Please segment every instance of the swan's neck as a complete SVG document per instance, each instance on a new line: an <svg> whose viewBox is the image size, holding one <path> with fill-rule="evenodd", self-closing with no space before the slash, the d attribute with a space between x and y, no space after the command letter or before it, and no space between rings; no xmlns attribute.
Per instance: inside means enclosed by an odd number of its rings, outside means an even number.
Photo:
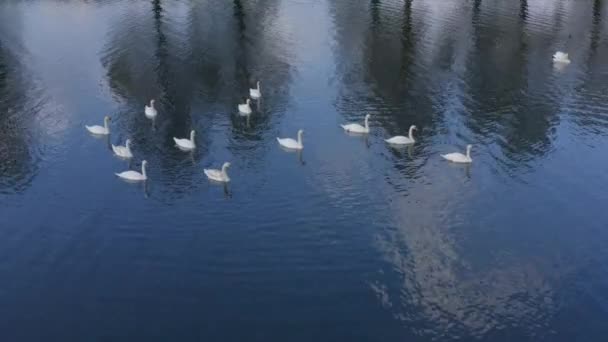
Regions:
<svg viewBox="0 0 608 342"><path fill-rule="evenodd" d="M227 165L223 165L221 171L222 175L224 178L227 177L227 170L228 166Z"/></svg>
<svg viewBox="0 0 608 342"><path fill-rule="evenodd" d="M257 89L259 93L260 90L260 83L258 80L257 85Z"/></svg>
<svg viewBox="0 0 608 342"><path fill-rule="evenodd" d="M142 164L142 173L145 178L147 178L146 168L146 164Z"/></svg>
<svg viewBox="0 0 608 342"><path fill-rule="evenodd" d="M193 144L194 144L195 136L194 132L193 134L192 132L191 135L190 139Z"/></svg>
<svg viewBox="0 0 608 342"><path fill-rule="evenodd" d="M410 127L409 132L409 138L410 140L414 140L413 133L414 128L412 127Z"/></svg>
<svg viewBox="0 0 608 342"><path fill-rule="evenodd" d="M470 155L471 149L469 146L466 151L466 156L469 160L471 158Z"/></svg>
<svg viewBox="0 0 608 342"><path fill-rule="evenodd" d="M365 128L368 129L369 129L368 118L367 116L365 119Z"/></svg>
<svg viewBox="0 0 608 342"><path fill-rule="evenodd" d="M109 126L108 121L106 118L104 121L104 128L109 131Z"/></svg>
<svg viewBox="0 0 608 342"><path fill-rule="evenodd" d="M298 140L298 144L300 144L301 146L302 142L302 132L298 132L298 138L297 136Z"/></svg>

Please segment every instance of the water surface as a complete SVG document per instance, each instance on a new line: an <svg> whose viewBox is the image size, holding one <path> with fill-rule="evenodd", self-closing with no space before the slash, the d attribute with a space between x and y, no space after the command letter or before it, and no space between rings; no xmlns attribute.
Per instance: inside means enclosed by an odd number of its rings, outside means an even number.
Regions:
<svg viewBox="0 0 608 342"><path fill-rule="evenodd" d="M275 0L33 1L5 0L0 5L0 318L2 335L6 341L72 340L103 341L455 341L604 341L608 316L608 214L604 208L608 200L608 87L608 5L602 0L441 1L437 0ZM258 79L264 95L249 118L241 117L235 109ZM208 182L201 169L220 166L230 160L232 181L226 188ZM406 132L411 124L418 125L417 143L410 148L392 149L383 139ZM150 179L145 185L121 182L113 173L138 168L145 158ZM303 153L287 153L277 146L276 136L294 136L299 128L305 130ZM370 113L372 132L368 137L348 137L338 125L345 122L360 122ZM473 143L472 166L449 165L438 155L463 149ZM102 123L104 114L112 116L111 136L101 139L90 136L83 125ZM136 159L128 163L112 156L109 144L120 144L131 138ZM186 137L195 128L198 149L190 154L175 149L172 137ZM143 106L156 97L160 115L154 124L143 116ZM569 52L572 64L556 68L550 58L557 49Z"/></svg>

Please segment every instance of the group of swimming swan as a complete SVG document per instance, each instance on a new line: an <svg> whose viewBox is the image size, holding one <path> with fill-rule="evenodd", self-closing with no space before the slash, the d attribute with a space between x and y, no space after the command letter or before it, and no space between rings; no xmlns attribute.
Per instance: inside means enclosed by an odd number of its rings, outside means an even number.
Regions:
<svg viewBox="0 0 608 342"><path fill-rule="evenodd" d="M225 183L231 181L226 171L230 166L230 162L225 162L220 169L205 169L203 170L208 179L213 181ZM147 180L147 176L146 171L147 161L143 160L141 166L141 172L130 170L115 174L116 176L129 181L143 181ZM181 138L173 137L176 147L183 151L192 151L196 149L195 138L196 133L193 129L190 134L190 138ZM125 159L129 159L133 158L133 154L131 150L131 140L127 139L124 146L118 145L111 145L113 151L116 156ZM110 135L110 129L109 124L112 119L108 116L104 116L104 126L96 125L91 126L85 125L85 128L91 133L95 135ZM153 98L149 104L144 106L144 113L146 118L153 120L158 116L158 112L155 106L155 101ZM283 142L292 148L302 148L302 144L301 140L302 130L298 134L298 141L296 142L292 139L282 139ZM246 103L237 105L239 112L245 115L251 114L250 99L247 99ZM250 97L256 99L261 98L260 82L258 81L256 87L249 90Z"/></svg>
<svg viewBox="0 0 608 342"><path fill-rule="evenodd" d="M227 171L231 164L225 161L221 169L205 169L203 170L208 179L217 182L226 183L230 181ZM283 138L277 137L277 141L281 147L290 150L301 150L304 148L303 143L303 135L304 131L301 128L297 133L297 140L292 138ZM147 161L143 160L141 166L141 172L130 170L118 173L115 175L129 181L143 181L147 180L147 175L146 171ZM370 132L369 122L370 114L366 114L363 125L356 123L344 124L340 126L348 133L367 134ZM414 125L410 126L408 136L395 136L384 140L391 145L410 145L415 143L413 132L418 128ZM196 133L193 129L190 134L190 138L181 138L173 137L176 147L183 151L192 151L196 149L195 138ZM446 160L457 163L471 163L472 159L470 155L472 145L467 145L466 155L458 152L441 155ZM129 159L133 158L133 154L131 150L131 139L126 139L124 146L120 145L111 145L113 151L116 156L125 159ZM109 123L112 119L108 116L104 116L104 126L96 125L91 126L85 125L86 129L91 133L95 135L110 135L110 130ZM153 98L148 105L145 106L144 111L146 118L153 120L157 117L158 112L154 105L155 101ZM245 104L239 104L238 109L241 114L246 115L251 114L250 99L248 98ZM250 90L250 97L257 99L261 98L260 82L257 82L257 87Z"/></svg>
<svg viewBox="0 0 608 342"><path fill-rule="evenodd" d="M253 112L250 105L251 99L260 99L262 96L259 80L254 88L249 89L249 96L243 104L238 104L237 109L241 115L249 115ZM220 169L203 169L204 173L210 180L225 183L231 181L226 171L230 166L230 162L225 162ZM304 131L301 128L297 133L297 140L292 138L277 138L279 145L290 150L301 150L304 148L303 143L303 135ZM147 161L143 160L140 172L130 170L115 174L120 178L132 181L143 181L147 180L146 168ZM458 163L472 163L471 153L472 145L468 144L466 148L466 154L457 152L440 155L441 157L451 162ZM370 114L367 114L364 119L364 125L357 123L350 123L341 125L345 132L359 134L368 134L370 130L369 124ZM416 143L412 132L418 128L413 124L410 128L408 136L395 136L384 140L391 145L410 145ZM196 149L195 140L195 131L191 130L190 139L173 137L177 148L183 151L192 151ZM121 158L128 159L133 158L133 154L130 147L131 140L127 139L124 146L111 145L112 149L115 155ZM112 119L108 116L104 116L104 125L85 126L88 131L95 135L110 135L109 123ZM553 56L553 62L557 65L566 65L571 63L568 53L557 51ZM146 118L153 120L158 116L158 112L154 105L156 100L152 99L148 105L145 105L144 112Z"/></svg>
<svg viewBox="0 0 608 342"><path fill-rule="evenodd" d="M389 144L397 146L404 145L410 145L416 143L413 135L413 131L418 129L415 125L411 125L409 129L408 137L399 135L384 140ZM366 114L364 121L364 126L357 123L350 123L341 125L345 132L349 133L368 134L370 131L369 122L370 114ZM472 163L472 159L470 153L473 145L468 144L466 150L466 154L464 154L457 152L447 154L443 154L440 156L451 162L458 163ZM298 142L301 147L301 131L298 131ZM280 139L278 143L282 143Z"/></svg>

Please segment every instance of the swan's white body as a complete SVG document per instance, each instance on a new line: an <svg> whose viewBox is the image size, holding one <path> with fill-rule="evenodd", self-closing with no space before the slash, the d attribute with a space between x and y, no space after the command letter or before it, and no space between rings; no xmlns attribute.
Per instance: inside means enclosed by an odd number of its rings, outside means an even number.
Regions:
<svg viewBox="0 0 608 342"><path fill-rule="evenodd" d="M299 130L297 133L297 140L290 138L277 138L278 143L282 146L288 149L300 150L303 149L303 142L302 140L303 130Z"/></svg>
<svg viewBox="0 0 608 342"><path fill-rule="evenodd" d="M190 150L194 150L196 146L195 143L195 132L196 131L192 130L190 135L190 139L183 139L173 138L178 148L189 151Z"/></svg>
<svg viewBox="0 0 608 342"><path fill-rule="evenodd" d="M401 136L395 136L385 140L386 142L390 144L401 145L411 144L415 143L415 140L413 136L413 130L417 129L416 125L412 125L409 129L409 137Z"/></svg>
<svg viewBox="0 0 608 342"><path fill-rule="evenodd" d="M140 174L139 172L130 170L131 171L125 171L120 173L116 173L117 176L123 179L131 181L143 181L147 180L146 167L147 163L148 162L144 160L142 163L142 171Z"/></svg>
<svg viewBox="0 0 608 342"><path fill-rule="evenodd" d="M257 84L257 86L256 88L252 88L248 91L250 92L250 97L256 99L260 98L262 96L260 86L260 82L258 80Z"/></svg>
<svg viewBox="0 0 608 342"><path fill-rule="evenodd" d="M155 101L156 100L152 99L149 106L147 104L145 107L145 116L149 119L154 119L157 117L158 113L154 105Z"/></svg>
<svg viewBox="0 0 608 342"><path fill-rule="evenodd" d="M466 155L463 154L458 152L441 155L443 158L451 162L458 163L472 163L472 159L470 155L472 145L467 145L466 154Z"/></svg>
<svg viewBox="0 0 608 342"><path fill-rule="evenodd" d="M568 64L571 62L569 58L569 57L568 53L563 53L565 52L557 51L553 56L553 60L555 63Z"/></svg>
<svg viewBox="0 0 608 342"><path fill-rule="evenodd" d="M120 146L112 145L112 149L115 154L119 157L128 159L133 157L133 155L130 148L131 140L127 139L125 143L125 146Z"/></svg>
<svg viewBox="0 0 608 342"><path fill-rule="evenodd" d="M215 169L204 169L205 174L210 180L218 182L227 182L231 181L227 173L227 168L231 165L229 162L225 162L222 167L221 170Z"/></svg>
<svg viewBox="0 0 608 342"><path fill-rule="evenodd" d="M248 115L252 113L252 108L251 110L250 104L251 100L247 98L246 103L238 105L238 110L241 114Z"/></svg>
<svg viewBox="0 0 608 342"><path fill-rule="evenodd" d="M368 133L370 132L369 125L368 121L369 121L370 114L365 115L365 126L363 126L359 124L354 123L342 125L341 126L346 132L357 133Z"/></svg>
<svg viewBox="0 0 608 342"><path fill-rule="evenodd" d="M104 126L95 125L93 126L85 126L88 131L93 134L100 135L106 135L110 134L109 124L110 118L111 117L108 116L104 117Z"/></svg>

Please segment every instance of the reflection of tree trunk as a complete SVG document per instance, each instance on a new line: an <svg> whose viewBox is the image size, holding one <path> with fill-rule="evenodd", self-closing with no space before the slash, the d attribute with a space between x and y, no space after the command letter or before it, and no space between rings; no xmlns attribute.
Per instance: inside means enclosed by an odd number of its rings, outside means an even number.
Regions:
<svg viewBox="0 0 608 342"><path fill-rule="evenodd" d="M371 0L371 9L372 23L374 24L378 24L380 19L379 8L380 0Z"/></svg>
<svg viewBox="0 0 608 342"><path fill-rule="evenodd" d="M244 78L248 83L250 77L248 67L248 62L246 42L246 24L244 19L245 13L242 4L240 0L234 0L234 16L236 20L237 30L238 40L237 38L238 44L236 58L235 60L237 73L237 81Z"/></svg>
<svg viewBox="0 0 608 342"><path fill-rule="evenodd" d="M158 63L156 68L158 73L159 80L158 81L162 89L162 92L167 96L168 86L168 76L167 55L168 55L166 38L162 31L162 14L163 10L160 0L153 0L154 22L154 26L156 31L157 37L157 49L155 53L156 58ZM171 97L169 97L170 103L171 101Z"/></svg>
<svg viewBox="0 0 608 342"><path fill-rule="evenodd" d="M596 49L597 49L600 36L601 11L601 6L602 0L595 0L593 8L593 17L591 37L591 44L590 49L591 55L595 54Z"/></svg>
<svg viewBox="0 0 608 342"><path fill-rule="evenodd" d="M404 8L404 15L402 31L402 52L401 79L406 80L407 78L408 70L411 63L411 58L408 58L411 56L413 49L412 24L411 19L411 8L413 0L406 0Z"/></svg>
<svg viewBox="0 0 608 342"><path fill-rule="evenodd" d="M520 0L520 17L524 22L527 18L528 10L528 7L527 0Z"/></svg>

